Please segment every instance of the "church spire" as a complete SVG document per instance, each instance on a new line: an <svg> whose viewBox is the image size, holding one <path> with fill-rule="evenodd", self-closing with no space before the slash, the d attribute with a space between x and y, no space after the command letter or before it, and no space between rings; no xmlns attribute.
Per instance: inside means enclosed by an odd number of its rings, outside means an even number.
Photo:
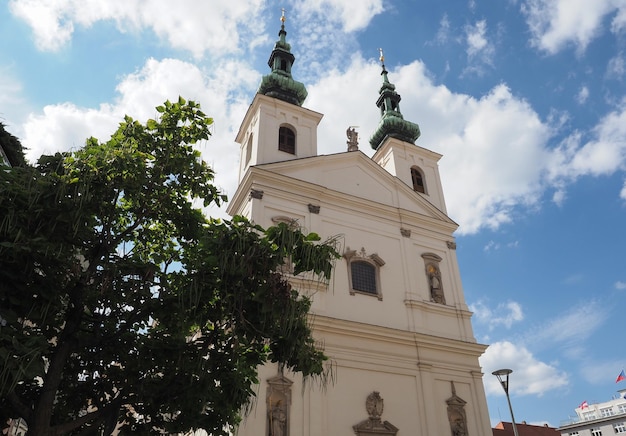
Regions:
<svg viewBox="0 0 626 436"><path fill-rule="evenodd" d="M278 34L279 39L276 43L268 61L268 64L271 69L270 74L263 76L258 93L279 99L296 105L301 106L306 98L307 94L305 86L300 82L293 80L291 73L291 68L295 60L294 56L290 51L290 44L286 42L286 37L285 24L286 18L284 9L282 9L281 22L281 28Z"/></svg>
<svg viewBox="0 0 626 436"><path fill-rule="evenodd" d="M403 119L400 111L399 104L401 97L395 90L395 85L389 82L388 76L388 72L385 67L383 51L381 47L380 52L380 58L382 69L383 83L379 91L379 97L376 104L381 110L381 119L376 130L370 139L370 144L373 149L377 150L384 141L386 137L393 137L406 142L414 143L420 135L419 125Z"/></svg>

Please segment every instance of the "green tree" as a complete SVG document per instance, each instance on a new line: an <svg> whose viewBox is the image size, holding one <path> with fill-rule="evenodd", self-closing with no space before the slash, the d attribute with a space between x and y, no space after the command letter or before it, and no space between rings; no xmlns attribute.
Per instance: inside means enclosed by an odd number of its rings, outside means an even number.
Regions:
<svg viewBox="0 0 626 436"><path fill-rule="evenodd" d="M0 124L0 146L4 152L11 166L22 166L27 165L22 146L18 139L10 133L6 131L5 126L1 121ZM0 163L2 162L2 158L0 158Z"/></svg>
<svg viewBox="0 0 626 436"><path fill-rule="evenodd" d="M0 172L0 401L0 420L21 417L27 421L30 435L109 434L118 422L125 422L123 431L141 434L160 432L174 433L203 428L213 435L227 434L239 421L242 411L252 398L258 365L270 360L307 376L324 374L324 353L316 346L307 319L311 301L296 291L278 272L287 257L293 262L294 274L310 272L321 279L328 279L337 253L332 245L284 224L265 230L238 216L229 221L207 219L197 207L226 200L213 185L213 173L192 145L209 137L212 120L202 113L198 104L181 99L157 107L159 118L142 124L127 116L108 142L102 143L91 137L78 152L41 157L36 166L4 167Z"/></svg>

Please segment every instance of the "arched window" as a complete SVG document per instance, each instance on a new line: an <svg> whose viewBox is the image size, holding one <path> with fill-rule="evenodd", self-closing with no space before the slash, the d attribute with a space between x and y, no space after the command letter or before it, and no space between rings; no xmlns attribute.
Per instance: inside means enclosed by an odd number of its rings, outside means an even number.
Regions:
<svg viewBox="0 0 626 436"><path fill-rule="evenodd" d="M348 265L348 274L350 290L350 294L353 295L357 293L375 296L382 301L382 294L380 284L380 279L379 275L380 269L385 263L377 254L367 255L363 247L358 253L348 247L343 256L346 260Z"/></svg>
<svg viewBox="0 0 626 436"><path fill-rule="evenodd" d="M411 175L413 187L414 190L421 193L426 193L426 190L424 178L422 171L417 167L411 167Z"/></svg>
<svg viewBox="0 0 626 436"><path fill-rule="evenodd" d="M294 131L290 127L281 126L279 129L279 140L278 149L281 151L286 152L291 154L295 154L295 148L296 136Z"/></svg>

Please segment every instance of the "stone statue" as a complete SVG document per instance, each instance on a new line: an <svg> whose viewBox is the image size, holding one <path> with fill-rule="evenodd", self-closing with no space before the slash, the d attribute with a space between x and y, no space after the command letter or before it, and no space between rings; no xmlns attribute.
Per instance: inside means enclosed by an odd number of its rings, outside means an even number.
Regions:
<svg viewBox="0 0 626 436"><path fill-rule="evenodd" d="M430 284L431 298L435 303L445 304L445 297L442 289L441 282L438 269L433 265L428 265L427 270Z"/></svg>
<svg viewBox="0 0 626 436"><path fill-rule="evenodd" d="M348 151L354 151L358 150L358 131L357 133L354 127L349 127L346 132L348 140L347 142L348 146Z"/></svg>
<svg viewBox="0 0 626 436"><path fill-rule="evenodd" d="M448 406L447 409L448 418L450 425L452 436L468 436L467 419L464 407L465 407L466 401L457 396L453 380L451 382L452 396L446 400Z"/></svg>
<svg viewBox="0 0 626 436"><path fill-rule="evenodd" d="M466 436L465 425L462 419L460 418L453 422L451 426L452 428L452 436Z"/></svg>
<svg viewBox="0 0 626 436"><path fill-rule="evenodd" d="M285 431L287 418L285 411L281 404L279 400L269 412L269 418L270 422L269 431L270 431L269 436L284 436L286 435Z"/></svg>

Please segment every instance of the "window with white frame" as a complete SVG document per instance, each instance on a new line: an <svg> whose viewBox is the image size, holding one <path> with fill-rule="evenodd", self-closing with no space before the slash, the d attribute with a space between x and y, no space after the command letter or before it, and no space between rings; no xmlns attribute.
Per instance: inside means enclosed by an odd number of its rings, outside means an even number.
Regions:
<svg viewBox="0 0 626 436"><path fill-rule="evenodd" d="M617 405L619 413L626 413L626 402L625 404L621 404Z"/></svg>
<svg viewBox="0 0 626 436"><path fill-rule="evenodd" d="M613 409L611 408L603 408L599 410L602 417L610 417L610 416L614 415Z"/></svg>
<svg viewBox="0 0 626 436"><path fill-rule="evenodd" d="M364 247L358 252L347 247L343 256L346 260L348 265L348 274L351 296L357 293L375 296L382 301L382 293L380 285L380 268L386 263L375 253L368 256Z"/></svg>
<svg viewBox="0 0 626 436"><path fill-rule="evenodd" d="M600 428L592 428L590 429L591 433L591 436L602 436L602 432Z"/></svg>
<svg viewBox="0 0 626 436"><path fill-rule="evenodd" d="M572 432L568 433L569 436L579 436L579 432L577 431Z"/></svg>
<svg viewBox="0 0 626 436"><path fill-rule="evenodd" d="M613 425L614 431L617 434L622 433L626 433L626 423L622 422L621 423L617 423Z"/></svg>
<svg viewBox="0 0 626 436"><path fill-rule="evenodd" d="M587 412L583 412L582 417L583 415L583 420L587 421L591 420L596 419L596 417L595 412L591 411Z"/></svg>

